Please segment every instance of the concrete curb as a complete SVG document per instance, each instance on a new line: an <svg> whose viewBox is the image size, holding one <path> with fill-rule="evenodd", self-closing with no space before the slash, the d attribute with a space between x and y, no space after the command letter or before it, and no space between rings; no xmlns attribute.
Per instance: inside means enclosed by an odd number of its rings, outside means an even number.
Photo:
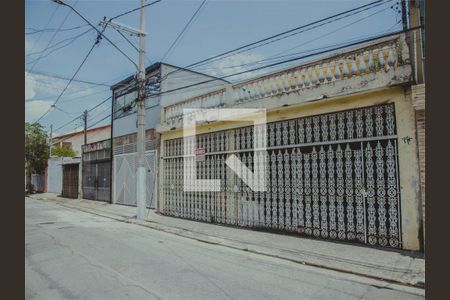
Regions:
<svg viewBox="0 0 450 300"><path fill-rule="evenodd" d="M387 285L403 286L404 288L416 290L414 293L424 294L424 284L418 280L423 274L415 272L410 269L400 268L391 268L385 271L383 266L376 266L368 264L362 264L359 262L332 256L326 257L322 255L318 256L313 253L302 251L296 252L279 249L274 249L262 246L249 244L244 243L227 238L220 238L203 233L174 226L169 226L153 221L142 221L126 216L109 213L99 209L82 207L70 204L62 200L45 198L33 195L31 198L51 202L72 209L119 221L138 225L206 243L211 244L218 245L230 248L290 261L301 264L365 277L386 282ZM386 288L386 285L379 285L377 286Z"/></svg>

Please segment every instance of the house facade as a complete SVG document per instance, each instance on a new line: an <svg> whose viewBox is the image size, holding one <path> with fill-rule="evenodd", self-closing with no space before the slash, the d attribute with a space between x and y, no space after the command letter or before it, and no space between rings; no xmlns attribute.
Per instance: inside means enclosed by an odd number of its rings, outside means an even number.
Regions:
<svg viewBox="0 0 450 300"><path fill-rule="evenodd" d="M84 130L79 130L81 131L72 132L53 137L52 139L52 143L55 147L57 145L62 146L66 145L71 147L76 153L76 156L81 156L82 152L82 146L84 143ZM93 143L107 139L110 139L111 135L111 125L107 125L98 127L95 128L87 129L87 143Z"/></svg>
<svg viewBox="0 0 450 300"><path fill-rule="evenodd" d="M161 107L161 121L156 127L161 139L161 154L159 158L159 211L166 215L209 222L282 231L324 239L361 243L365 245L414 250L420 250L422 246L422 196L420 190L419 146L417 139L416 114L413 97L415 85L410 55L404 33L365 43L316 60L287 68L235 84L225 84L209 92ZM212 119L197 123L195 136L183 137L183 108L257 108L267 108L267 125L263 128L239 122L226 122ZM264 162L266 188L264 192L254 191L226 164L231 155L237 157L246 167L242 171L255 170L255 165ZM184 170L193 167L199 179L220 179L219 191L184 191ZM265 134L266 140L266 152L254 151L255 137ZM194 142L204 155L199 160L194 153L184 153L184 149Z"/></svg>
<svg viewBox="0 0 450 300"><path fill-rule="evenodd" d="M200 73L163 63L156 63L146 68L146 87L148 96L145 101L146 113L146 141L145 152L147 168L147 207L156 209L158 160L160 140L159 135L155 130L155 126L160 123L161 115L161 107L170 105L188 97L196 95L223 85L226 81ZM111 87L113 95L112 116L112 151L113 155L112 188L112 203L136 206L136 183L135 179L136 165L137 113L137 108L134 101L137 99L138 91L135 78L132 75ZM184 89L180 92L166 93L166 92L192 84L192 88Z"/></svg>

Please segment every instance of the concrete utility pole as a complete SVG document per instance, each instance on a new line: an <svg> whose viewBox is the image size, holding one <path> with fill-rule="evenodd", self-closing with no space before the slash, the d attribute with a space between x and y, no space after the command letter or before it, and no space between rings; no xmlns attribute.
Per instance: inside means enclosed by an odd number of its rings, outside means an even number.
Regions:
<svg viewBox="0 0 450 300"><path fill-rule="evenodd" d="M49 157L51 157L52 153L52 147L53 143L52 138L53 125L51 123L50 127L50 131L49 146Z"/></svg>
<svg viewBox="0 0 450 300"><path fill-rule="evenodd" d="M84 145L88 144L87 143L87 120L88 112L86 109L83 114L84 130Z"/></svg>
<svg viewBox="0 0 450 300"><path fill-rule="evenodd" d="M83 149L87 143L87 122L88 112L86 109L83 113L84 133L84 142L81 148L80 161L79 171L78 190L78 198L81 199L83 198L83 188L82 190L83 182L83 164L84 166L83 159Z"/></svg>
<svg viewBox="0 0 450 300"><path fill-rule="evenodd" d="M145 21L144 0L141 0L140 20L139 49L139 70L137 78L139 90L137 105L137 121L138 125L137 132L137 170L136 179L137 187L136 191L137 201L137 219L141 220L145 217L146 201L146 178L145 155L145 101L146 95L145 86L146 80L145 75L145 66L144 66L146 54L145 49Z"/></svg>

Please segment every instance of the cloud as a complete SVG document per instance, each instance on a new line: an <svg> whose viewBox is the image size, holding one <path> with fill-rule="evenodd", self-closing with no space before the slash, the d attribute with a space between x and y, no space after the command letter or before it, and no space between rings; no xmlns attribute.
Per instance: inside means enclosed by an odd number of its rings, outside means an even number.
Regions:
<svg viewBox="0 0 450 300"><path fill-rule="evenodd" d="M49 109L53 103L52 99L47 101L45 100L37 100L35 101L29 101L25 102L25 121L29 122L33 122L34 121L43 114Z"/></svg>
<svg viewBox="0 0 450 300"><path fill-rule="evenodd" d="M35 97L36 93L36 82L33 80L29 80L27 77L27 72L25 72L25 99L27 100L32 99Z"/></svg>
<svg viewBox="0 0 450 300"><path fill-rule="evenodd" d="M233 74L238 73L252 69L261 65L257 63L265 58L263 54L257 53L240 53L235 55L222 59L212 62L210 66L211 66L209 73L207 69L203 71L207 73L214 76L220 77ZM233 81L237 81L242 80L249 78L254 77L262 73L261 71L253 71L243 74L230 77L229 76L229 80Z"/></svg>
<svg viewBox="0 0 450 300"><path fill-rule="evenodd" d="M32 100L37 94L44 95L45 98L57 97L64 89L67 84L67 80L60 79L49 76L25 72L25 100ZM93 93L93 90L90 88L86 88L86 84L81 84L74 82L72 82L67 89L63 95L76 94L79 98Z"/></svg>

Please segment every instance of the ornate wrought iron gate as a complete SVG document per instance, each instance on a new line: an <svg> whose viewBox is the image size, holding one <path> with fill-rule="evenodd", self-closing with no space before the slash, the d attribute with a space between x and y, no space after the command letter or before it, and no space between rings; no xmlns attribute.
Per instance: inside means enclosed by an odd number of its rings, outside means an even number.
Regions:
<svg viewBox="0 0 450 300"><path fill-rule="evenodd" d="M114 155L114 183L115 187L114 192L114 203L136 206L136 181L135 177L136 173L136 153L127 153L127 154ZM147 208L155 208L156 202L157 187L156 182L156 150L146 151L147 183Z"/></svg>
<svg viewBox="0 0 450 300"><path fill-rule="evenodd" d="M166 214L185 218L250 227L259 227L294 232L324 238L355 241L371 245L401 247L400 209L396 127L394 103L271 123L267 124L266 192L254 192L235 175L225 164L228 155L235 153L249 169L253 170L254 155L256 164L262 161L262 152L253 151L253 127L246 127L195 136L198 146L206 149L205 161L195 162L195 157L183 155L183 139L166 140L164 149L163 200ZM221 179L221 192L183 192L183 159L197 166L197 179Z"/></svg>

